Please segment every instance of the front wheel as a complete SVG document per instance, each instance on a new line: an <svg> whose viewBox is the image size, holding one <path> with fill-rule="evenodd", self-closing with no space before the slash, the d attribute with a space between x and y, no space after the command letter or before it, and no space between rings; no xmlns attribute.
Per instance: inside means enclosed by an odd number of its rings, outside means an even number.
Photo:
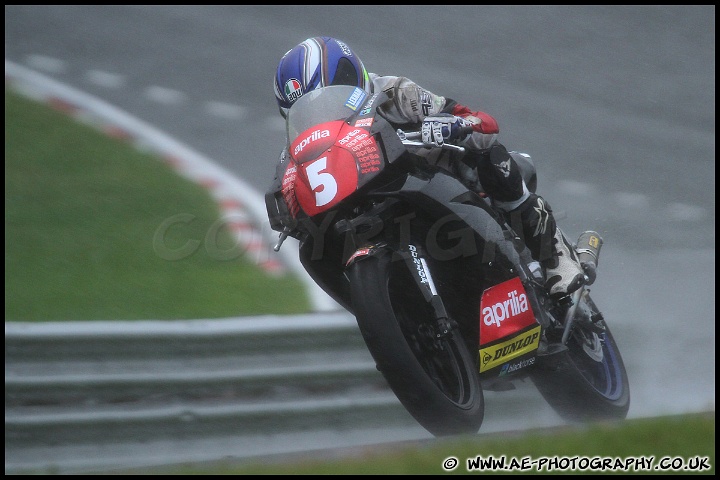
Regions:
<svg viewBox="0 0 720 480"><path fill-rule="evenodd" d="M435 436L476 433L482 424L484 413L484 399L479 380L477 353L471 355L458 329L454 328L446 335L438 338L433 311L420 292L404 261L392 261L392 252L386 250L372 256L361 259L351 266L348 272L351 286L352 305L364 340L379 369L406 410L427 430Z"/></svg>
<svg viewBox="0 0 720 480"><path fill-rule="evenodd" d="M596 323L603 327L604 331L598 332L579 326L574 328L566 344L568 348L561 356L560 360L552 369L538 369L532 377L534 383L544 398L563 419L571 421L585 421L626 418L629 409L630 399L629 381L622 357L614 338L605 320L600 320ZM580 302L576 317L596 315L598 311L586 292Z"/></svg>

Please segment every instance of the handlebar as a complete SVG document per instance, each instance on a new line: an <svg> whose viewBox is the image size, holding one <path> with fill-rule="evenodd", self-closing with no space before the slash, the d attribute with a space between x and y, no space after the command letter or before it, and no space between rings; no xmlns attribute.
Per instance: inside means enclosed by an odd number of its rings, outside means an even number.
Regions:
<svg viewBox="0 0 720 480"><path fill-rule="evenodd" d="M398 128L396 132L403 145L410 146L428 148L435 148L427 144L417 140L421 138L422 133L418 131L406 132ZM455 151L461 153L465 153L465 148L457 145L447 143L443 143L442 147L436 147L442 149Z"/></svg>

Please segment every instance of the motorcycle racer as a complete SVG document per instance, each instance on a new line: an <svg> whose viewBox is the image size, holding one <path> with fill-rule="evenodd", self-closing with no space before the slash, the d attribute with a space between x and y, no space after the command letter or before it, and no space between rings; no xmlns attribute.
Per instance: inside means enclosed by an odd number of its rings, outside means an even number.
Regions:
<svg viewBox="0 0 720 480"><path fill-rule="evenodd" d="M504 146L498 141L499 127L497 121L485 112L472 110L452 99L437 95L425 89L406 77L378 75L367 71L359 57L343 41L330 37L313 37L305 40L287 52L279 62L274 81L274 89L280 112L284 117L297 99L315 89L332 85L349 85L361 88L370 94L384 92L390 99L378 108L395 128L421 127L423 143L429 147L440 147L448 140L465 147L465 155L448 168L464 177L466 181L477 183L514 230L524 241L534 258L545 268L546 286L552 296L564 296L578 289L587 281L573 249L557 226L551 207L542 197L530 191L522 178L519 166ZM437 156L428 159L439 164L448 159ZM287 147L280 156L283 164L288 155Z"/></svg>

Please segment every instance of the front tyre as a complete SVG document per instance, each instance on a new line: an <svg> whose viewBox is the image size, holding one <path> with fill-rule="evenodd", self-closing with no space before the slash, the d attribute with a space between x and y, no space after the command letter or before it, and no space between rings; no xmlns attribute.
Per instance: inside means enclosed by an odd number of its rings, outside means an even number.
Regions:
<svg viewBox="0 0 720 480"><path fill-rule="evenodd" d="M476 354L471 355L457 327L441 338L437 338L433 311L419 290L404 261L392 261L392 252L385 250L355 262L348 270L351 288L351 298L357 321L366 344L378 367L393 391L409 413L427 430L435 436L476 433L482 424L484 413L484 397L479 381Z"/></svg>

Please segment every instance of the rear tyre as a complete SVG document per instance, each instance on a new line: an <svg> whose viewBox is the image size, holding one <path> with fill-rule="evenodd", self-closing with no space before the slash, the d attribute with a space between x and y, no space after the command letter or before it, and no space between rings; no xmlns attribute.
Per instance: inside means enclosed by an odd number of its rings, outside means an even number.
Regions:
<svg viewBox="0 0 720 480"><path fill-rule="evenodd" d="M594 333L583 327L576 327L568 339L567 350L554 369L539 369L532 376L534 383L544 398L563 419L570 421L588 421L626 418L630 403L629 381L621 354L609 328L604 320L598 320L598 324L604 327L604 333ZM584 301L585 311L598 311L587 294ZM584 311L578 308L579 315Z"/></svg>

